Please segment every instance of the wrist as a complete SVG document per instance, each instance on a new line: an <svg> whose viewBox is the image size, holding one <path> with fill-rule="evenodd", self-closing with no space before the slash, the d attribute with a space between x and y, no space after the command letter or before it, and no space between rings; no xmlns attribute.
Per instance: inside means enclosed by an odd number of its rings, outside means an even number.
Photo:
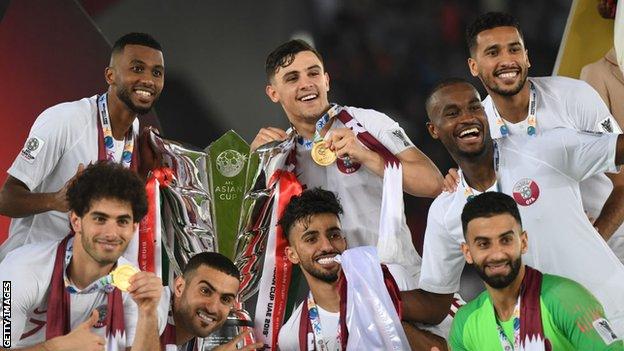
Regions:
<svg viewBox="0 0 624 351"><path fill-rule="evenodd" d="M64 344L62 340L63 336L59 336L49 340L47 340L41 344L42 348L42 351L59 351L61 350L60 345Z"/></svg>

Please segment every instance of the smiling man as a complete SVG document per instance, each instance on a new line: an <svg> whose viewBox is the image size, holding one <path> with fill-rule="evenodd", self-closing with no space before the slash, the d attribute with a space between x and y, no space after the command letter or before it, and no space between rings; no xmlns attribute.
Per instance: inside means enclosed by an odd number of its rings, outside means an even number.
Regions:
<svg viewBox="0 0 624 351"><path fill-rule="evenodd" d="M146 196L142 181L137 175L117 164L100 162L87 168L68 186L67 195L70 206L70 221L73 232L68 235L68 228L62 241L46 241L25 245L11 252L0 264L0 280L11 283L10 340L10 349L39 351L74 350L128 350L132 347L136 350L158 350L158 316L156 312L161 297L162 281L151 272L140 272L131 276L128 291L122 291L110 284L110 273L115 267L131 264L121 256L132 238L140 220L147 212Z"/></svg>
<svg viewBox="0 0 624 351"><path fill-rule="evenodd" d="M161 304L160 312L169 311L160 317L168 320L167 325L161 336L162 349L167 351L174 350L203 350L203 346L197 338L205 338L218 329L224 324L238 294L240 275L238 268L225 256L215 252L203 252L193 256L186 265L181 276L177 277L171 290L165 289L164 300L169 308L163 309ZM240 350L252 350L262 346L261 342L245 346L239 350L235 345L246 335L243 333L226 344L213 349L217 351Z"/></svg>
<svg viewBox="0 0 624 351"><path fill-rule="evenodd" d="M433 317L441 318L450 304L451 295L459 290L461 274L465 263L460 247L464 240L460 218L464 205L478 194L489 191L503 192L513 197L519 205L525 227L531 235L525 262L546 273L561 275L579 282L589 289L603 305L616 333L624 333L624 299L619 291L624 291L624 267L600 237L586 216L580 202L579 182L594 174L616 171L616 166L624 162L624 135L583 133L563 128L544 132L534 137L515 135L496 140L491 139L487 120L477 91L470 83L460 79L451 79L438 84L427 99L428 126L431 136L440 140L460 167L460 181L456 192L442 194L434 200L429 212L424 244L420 289L404 295L405 319L424 322Z"/></svg>
<svg viewBox="0 0 624 351"><path fill-rule="evenodd" d="M453 351L502 350L624 350L622 340L614 333L599 301L581 285L574 281L557 275L545 274L524 264L520 256L528 251L529 240L523 228L518 206L510 196L495 192L488 192L477 196L465 205L461 217L465 241L462 245L462 251L466 261L474 266L488 289L470 303L460 308L454 320L449 343ZM532 232L527 235L540 235L541 233Z"/></svg>
<svg viewBox="0 0 624 351"><path fill-rule="evenodd" d="M0 193L0 214L13 218L11 224L8 240L0 247L0 260L11 250L24 244L49 240L61 239L69 227L67 212L70 208L65 197L70 180L86 165L102 159L118 163L134 170L138 169L138 145L139 122L137 116L148 112L161 93L164 81L164 61L160 44L148 34L130 33L117 40L113 47L109 66L105 70L105 79L109 86L106 93L75 101L63 103L49 108L41 113L33 125L24 147L8 171L9 175Z"/></svg>
<svg viewBox="0 0 624 351"><path fill-rule="evenodd" d="M281 141L294 134L296 151L296 168L297 178L304 188L320 187L337 193L346 208L342 223L350 246L377 245L385 160L383 155L394 154L402 164L404 191L416 196L434 197L441 192L442 179L438 170L428 157L415 147L399 124L386 115L373 110L330 104L328 98L330 83L329 75L326 71L321 56L313 47L301 40L292 40L281 45L268 55L266 62L267 85L266 92L271 101L281 105L292 128L287 132L280 128L270 127L261 129L251 145L253 150L266 143L273 141ZM410 273L416 275L419 269L419 256L412 244L409 230L404 218L399 235L408 238L409 245L405 247L401 257L409 257ZM371 142L365 147L365 141Z"/></svg>
<svg viewBox="0 0 624 351"><path fill-rule="evenodd" d="M492 12L481 15L468 27L466 35L469 52L468 65L473 76L478 77L489 94L483 103L489 122L491 136L495 139L504 138L509 135L527 135L532 136L551 129L563 127L581 131L608 133L621 133L620 127L597 92L585 82L565 77L528 77L530 63L521 28L515 18L509 14ZM624 259L624 174L597 174L581 182L581 194L584 208L596 228L618 256Z"/></svg>

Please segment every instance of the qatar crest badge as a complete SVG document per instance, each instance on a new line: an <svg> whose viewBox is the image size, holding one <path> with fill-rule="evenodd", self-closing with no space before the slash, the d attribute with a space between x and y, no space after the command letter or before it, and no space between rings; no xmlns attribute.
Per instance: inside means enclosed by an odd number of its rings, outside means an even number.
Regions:
<svg viewBox="0 0 624 351"><path fill-rule="evenodd" d="M516 182L513 188L513 198L519 205L524 206L530 206L538 200L540 194L540 190L538 184L533 180L527 178L523 178Z"/></svg>

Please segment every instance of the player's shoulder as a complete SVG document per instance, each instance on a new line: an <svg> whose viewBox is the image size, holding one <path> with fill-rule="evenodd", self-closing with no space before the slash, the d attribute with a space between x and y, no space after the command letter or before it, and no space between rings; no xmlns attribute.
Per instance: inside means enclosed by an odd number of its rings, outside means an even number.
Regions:
<svg viewBox="0 0 624 351"><path fill-rule="evenodd" d="M577 103L579 98L581 98L588 93L593 93L594 91L590 85L584 81L568 77L560 76L549 76L547 77L532 77L530 79L536 86L539 91L543 94L559 100L564 100L570 103Z"/></svg>
<svg viewBox="0 0 624 351"><path fill-rule="evenodd" d="M362 108L350 106L344 106L347 112L357 120L365 124L372 123L397 123L386 114L382 112L372 109Z"/></svg>
<svg viewBox="0 0 624 351"><path fill-rule="evenodd" d="M40 242L34 243L24 245L9 252L2 263L11 265L24 264L29 267L33 267L42 264L46 264L54 260L56 254L56 250L59 244L59 241L44 241Z"/></svg>
<svg viewBox="0 0 624 351"><path fill-rule="evenodd" d="M48 108L42 112L38 118L38 120L46 120L53 119L56 123L64 121L75 123L87 123L92 117L94 112L96 113L97 109L97 101L96 103L97 96L93 96L88 98L83 98L79 100L67 102L63 102ZM84 128L84 124L80 125Z"/></svg>
<svg viewBox="0 0 624 351"><path fill-rule="evenodd" d="M460 193L462 190L459 186L456 191L452 192L444 191L437 196L432 203L429 210L429 217L434 217L439 219L439 221L442 221L444 217L448 214L450 210L457 206L463 208L463 204L461 205L457 205L456 202L462 200L457 197L461 195Z"/></svg>
<svg viewBox="0 0 624 351"><path fill-rule="evenodd" d="M542 300L559 303L563 303L566 301L575 301L575 304L579 302L578 298L593 298L590 292L581 284L569 278L551 274L543 274L542 278L541 291Z"/></svg>
<svg viewBox="0 0 624 351"><path fill-rule="evenodd" d="M491 304L487 290L482 292L477 297L466 304L460 307L455 315L454 320L460 323L464 323L474 314L479 312L482 308L488 304Z"/></svg>

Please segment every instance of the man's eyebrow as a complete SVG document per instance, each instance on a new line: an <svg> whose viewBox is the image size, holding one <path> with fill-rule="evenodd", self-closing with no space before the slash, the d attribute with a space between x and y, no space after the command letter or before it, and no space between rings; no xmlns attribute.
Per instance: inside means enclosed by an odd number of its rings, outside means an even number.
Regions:
<svg viewBox="0 0 624 351"><path fill-rule="evenodd" d="M229 292L225 292L217 290L214 286L207 281L205 280L200 280L199 284L203 284L202 283L206 285L213 291L219 294L219 295L226 296L236 297L236 294L231 293Z"/></svg>

